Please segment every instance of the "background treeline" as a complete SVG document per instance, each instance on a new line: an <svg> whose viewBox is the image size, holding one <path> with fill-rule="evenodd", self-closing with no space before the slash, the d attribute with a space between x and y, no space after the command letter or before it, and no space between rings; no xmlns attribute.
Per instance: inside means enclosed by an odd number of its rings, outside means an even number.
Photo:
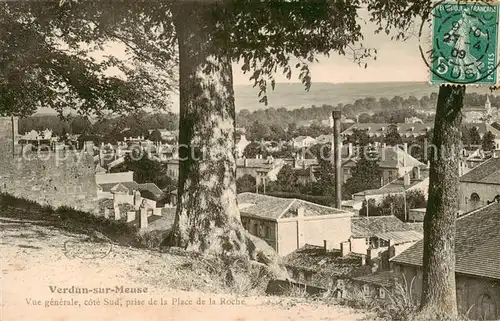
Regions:
<svg viewBox="0 0 500 321"><path fill-rule="evenodd" d="M19 119L19 130L20 134L24 134L32 130L41 131L49 128L56 135L61 136L65 134L92 135L98 135L103 137L116 135L128 129L130 135L137 134L146 133L151 129L155 129L178 130L179 115L172 113L148 113L143 111L125 116L104 119L96 121L92 121L86 117L77 115L65 118L61 118L56 115L36 115Z"/></svg>
<svg viewBox="0 0 500 321"><path fill-rule="evenodd" d="M424 96L419 99L412 95L407 98L396 96L391 99L385 98L376 99L371 97L362 99L358 99L351 104L340 104L336 105L324 104L320 106L303 107L298 109L289 110L283 107L262 109L252 112L246 109L241 110L237 115L237 126L245 128L250 139L255 140L265 139L274 140L278 137L287 138L291 135L307 135L315 137L324 133L328 133L328 120L333 110L342 110L343 115L347 118L356 119L361 123L381 123L404 122L407 117L418 117L424 122L430 122L434 121L434 116L429 114L435 110L438 96L435 92L428 96ZM486 99L486 94L468 93L465 98L465 106L484 106ZM500 96L489 96L493 107L500 106ZM307 126L301 126L302 123L308 123ZM308 130L309 125L314 128Z"/></svg>
<svg viewBox="0 0 500 321"><path fill-rule="evenodd" d="M407 98L396 96L391 99L385 98L376 99L372 97L355 100L353 104L323 105L289 110L283 107L262 109L252 112L243 108L237 115L237 126L246 129L247 135L251 140L287 140L299 136L317 136L330 133L328 120L333 110L342 110L344 116L353 119L357 118L360 123L381 123L404 122L405 118L416 116L426 122L432 122L434 116L428 114L435 109L437 101L437 93L417 99L414 95ZM65 133L78 134L94 134L103 136L111 136L128 128L135 133L140 133L152 129L178 130L179 115L172 113L155 113L139 112L130 115L94 121L82 116L73 116L67 119L62 119L55 115L37 115L20 119L19 124L19 130L21 134L34 130L40 131L48 128L52 130L54 134L61 135ZM465 99L465 106L484 106L486 95L474 93L467 93ZM493 107L500 106L500 96L489 96Z"/></svg>

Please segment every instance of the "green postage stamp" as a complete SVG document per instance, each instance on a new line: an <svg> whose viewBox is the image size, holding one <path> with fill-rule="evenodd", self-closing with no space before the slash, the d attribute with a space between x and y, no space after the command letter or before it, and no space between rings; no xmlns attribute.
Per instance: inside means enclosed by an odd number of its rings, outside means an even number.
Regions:
<svg viewBox="0 0 500 321"><path fill-rule="evenodd" d="M430 76L430 84L467 84L493 86L497 84L498 78L497 71L498 63L499 2L469 1L443 1L438 3L433 7L430 18L432 25L431 47L427 57L426 62L431 71Z"/></svg>

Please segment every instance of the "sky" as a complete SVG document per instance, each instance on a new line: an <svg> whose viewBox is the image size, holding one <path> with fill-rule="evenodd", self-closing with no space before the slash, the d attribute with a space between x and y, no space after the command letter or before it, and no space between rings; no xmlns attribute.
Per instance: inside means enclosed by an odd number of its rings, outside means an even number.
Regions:
<svg viewBox="0 0 500 321"><path fill-rule="evenodd" d="M377 50L376 60L369 60L367 68L361 67L354 63L346 57L337 54L333 54L329 57L319 57L320 62L311 66L312 78L313 82L342 83L410 81L428 81L428 69L421 57L419 49L419 38L415 35L406 41L399 41L391 40L389 36L384 33L378 34L374 33L375 25L368 21L368 11L360 8L359 13L362 30L364 37L363 46L367 48L373 48ZM248 80L250 74L244 75L241 71L241 65L234 64L233 69L234 85L243 85L252 84ZM283 75L276 75L277 82L298 82L297 78L288 80ZM419 28L420 24L415 27Z"/></svg>
<svg viewBox="0 0 500 321"><path fill-rule="evenodd" d="M311 65L312 78L313 82L342 83L409 81L426 81L428 76L426 66L420 55L418 39L414 36L406 41L398 41L392 40L385 33L379 34L374 34L375 26L368 21L368 10L363 8L358 10L363 34L365 38L363 42L364 47L377 49L378 54L375 60L369 60L367 69L357 65L348 58L334 53L329 57L322 56L318 57L320 62ZM249 79L251 73L243 74L240 64L234 63L233 68L234 85L243 85L254 84ZM107 54L112 54L118 57L124 57L124 47L120 45L108 46ZM275 75L277 82L300 82L295 76L288 80L282 74Z"/></svg>
<svg viewBox="0 0 500 321"><path fill-rule="evenodd" d="M376 60L367 60L368 65L366 69L362 65L361 67L346 57L333 53L328 57L322 56L318 57L319 63L310 64L312 82L341 83L404 82L418 81L423 82L428 80L428 69L420 55L418 38L414 36L406 41L398 41L392 40L385 33L374 34L375 26L369 22L361 22L364 37L363 44L365 48L372 48L377 50ZM253 81L249 80L251 73L244 74L241 70L241 64L234 63L233 68L233 77L234 85L253 85ZM122 58L126 57L123 44L112 44L106 49L105 54ZM294 74L290 80L278 73L275 77L277 83L300 82ZM368 21L368 13L366 9L360 9L360 16L363 21ZM172 97L174 110L178 109L178 97ZM39 112L51 112L47 108L42 108ZM103 53L96 53L96 58ZM295 62L291 61L294 66Z"/></svg>

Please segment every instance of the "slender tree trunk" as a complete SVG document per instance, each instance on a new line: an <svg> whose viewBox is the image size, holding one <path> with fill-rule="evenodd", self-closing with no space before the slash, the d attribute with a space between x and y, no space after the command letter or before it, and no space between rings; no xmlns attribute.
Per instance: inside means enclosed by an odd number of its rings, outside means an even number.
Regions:
<svg viewBox="0 0 500 321"><path fill-rule="evenodd" d="M174 11L174 16L179 44L180 70L180 114L179 151L180 165L177 212L173 229L167 243L193 251L218 255L248 255L246 247L244 231L240 219L240 214L237 206L235 176L236 168L234 135L235 127L235 109L231 61L227 51L227 42L215 17L215 10L221 9L222 4L214 2L187 2L178 3Z"/></svg>
<svg viewBox="0 0 500 321"><path fill-rule="evenodd" d="M460 131L462 119L462 110L465 91L465 86L440 86L432 142L437 149L437 155L431 154L430 165L429 198L424 223L423 283L421 303L421 312L425 315L434 316L452 316L457 314L455 274L455 228L456 214L458 210L459 180L458 172L459 166L459 159Z"/></svg>

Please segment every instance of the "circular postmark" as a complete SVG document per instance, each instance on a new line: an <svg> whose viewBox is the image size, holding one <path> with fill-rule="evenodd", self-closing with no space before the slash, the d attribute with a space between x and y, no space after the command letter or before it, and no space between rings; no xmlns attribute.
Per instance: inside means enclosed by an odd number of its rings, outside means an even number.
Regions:
<svg viewBox="0 0 500 321"><path fill-rule="evenodd" d="M462 84L493 85L497 83L498 53L499 4L479 1L439 1L432 6L427 15L423 17L419 33L419 49L422 57L430 71L430 83L435 84L443 84L447 83ZM431 35L426 38L426 32Z"/></svg>
<svg viewBox="0 0 500 321"><path fill-rule="evenodd" d="M112 244L109 240L100 238L96 240L96 239L92 237L85 238L76 240L68 240L64 242L63 248L63 252L66 257L70 259L77 258L90 260L95 259L101 259L105 257L111 253L112 249Z"/></svg>

